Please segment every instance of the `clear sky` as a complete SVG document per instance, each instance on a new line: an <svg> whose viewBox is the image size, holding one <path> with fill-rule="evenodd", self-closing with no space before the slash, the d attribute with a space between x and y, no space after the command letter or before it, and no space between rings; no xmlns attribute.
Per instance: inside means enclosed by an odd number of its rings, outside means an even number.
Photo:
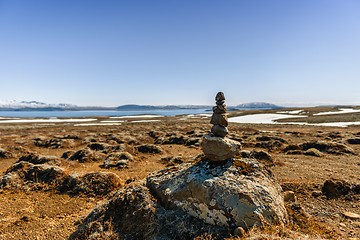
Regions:
<svg viewBox="0 0 360 240"><path fill-rule="evenodd" d="M176 104L213 104L216 91L224 91L229 105L258 101L287 105L345 104L360 104L360 1L356 0L165 0L80 1L66 0L59 1L37 0L0 0L0 100L35 100L50 103L68 103L82 105L116 106L129 103L161 105Z"/></svg>

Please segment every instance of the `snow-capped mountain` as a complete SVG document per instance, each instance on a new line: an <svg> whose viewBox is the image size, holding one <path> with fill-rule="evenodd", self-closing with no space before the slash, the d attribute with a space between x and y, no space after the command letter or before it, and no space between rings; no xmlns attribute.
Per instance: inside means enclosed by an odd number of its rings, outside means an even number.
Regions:
<svg viewBox="0 0 360 240"><path fill-rule="evenodd" d="M234 107L234 108L241 109L275 109L284 108L282 107L274 104L263 102L250 102L252 103L248 103L240 104Z"/></svg>
<svg viewBox="0 0 360 240"><path fill-rule="evenodd" d="M78 107L75 105L59 103L61 104L49 104L41 102L35 101L25 101L9 100L1 101L0 99L0 108L7 109L13 109L32 108L38 109L41 108L58 108L65 109Z"/></svg>

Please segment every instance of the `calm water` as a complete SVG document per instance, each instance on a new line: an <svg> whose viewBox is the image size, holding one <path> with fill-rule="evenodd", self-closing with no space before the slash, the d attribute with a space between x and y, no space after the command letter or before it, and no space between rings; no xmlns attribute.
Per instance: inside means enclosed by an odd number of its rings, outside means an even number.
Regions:
<svg viewBox="0 0 360 240"><path fill-rule="evenodd" d="M84 117L107 116L111 117L122 116L147 115L155 115L170 116L194 114L213 113L208 109L180 109L176 110L169 110L135 111L0 111L0 117L5 117L28 118L63 118Z"/></svg>

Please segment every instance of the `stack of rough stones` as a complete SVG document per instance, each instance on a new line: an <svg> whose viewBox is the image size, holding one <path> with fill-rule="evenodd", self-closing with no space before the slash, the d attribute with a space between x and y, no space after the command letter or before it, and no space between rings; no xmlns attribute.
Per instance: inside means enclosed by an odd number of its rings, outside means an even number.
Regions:
<svg viewBox="0 0 360 240"><path fill-rule="evenodd" d="M240 151L241 147L240 143L236 141L224 137L228 134L228 128L227 130L228 122L226 112L225 97L223 92L218 92L215 98L216 102L216 106L213 107L213 114L210 122L213 126L210 134L204 134L202 144L202 149L208 161L224 161L233 157Z"/></svg>
<svg viewBox="0 0 360 240"><path fill-rule="evenodd" d="M228 128L227 130L228 122L226 112L225 97L223 92L218 92L215 98L216 102L216 106L213 107L213 113L210 124L213 124L211 131L215 136L220 137L225 137L228 133Z"/></svg>

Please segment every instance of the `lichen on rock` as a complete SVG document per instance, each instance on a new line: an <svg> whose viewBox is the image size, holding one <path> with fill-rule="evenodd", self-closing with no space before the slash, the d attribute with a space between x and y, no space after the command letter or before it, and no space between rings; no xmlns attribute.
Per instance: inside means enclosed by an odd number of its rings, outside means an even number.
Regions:
<svg viewBox="0 0 360 240"><path fill-rule="evenodd" d="M271 174L257 162L249 160L246 162L237 159L220 165L205 161L201 161L194 165L186 164L179 165L176 171L166 169L150 175L147 179L147 185L152 193L166 207L172 209L181 209L190 215L199 218L209 224L230 227L240 226L246 229L255 225L262 225L262 221L267 221L271 223L285 223L287 218L286 212L280 192L281 188L272 178Z"/></svg>

